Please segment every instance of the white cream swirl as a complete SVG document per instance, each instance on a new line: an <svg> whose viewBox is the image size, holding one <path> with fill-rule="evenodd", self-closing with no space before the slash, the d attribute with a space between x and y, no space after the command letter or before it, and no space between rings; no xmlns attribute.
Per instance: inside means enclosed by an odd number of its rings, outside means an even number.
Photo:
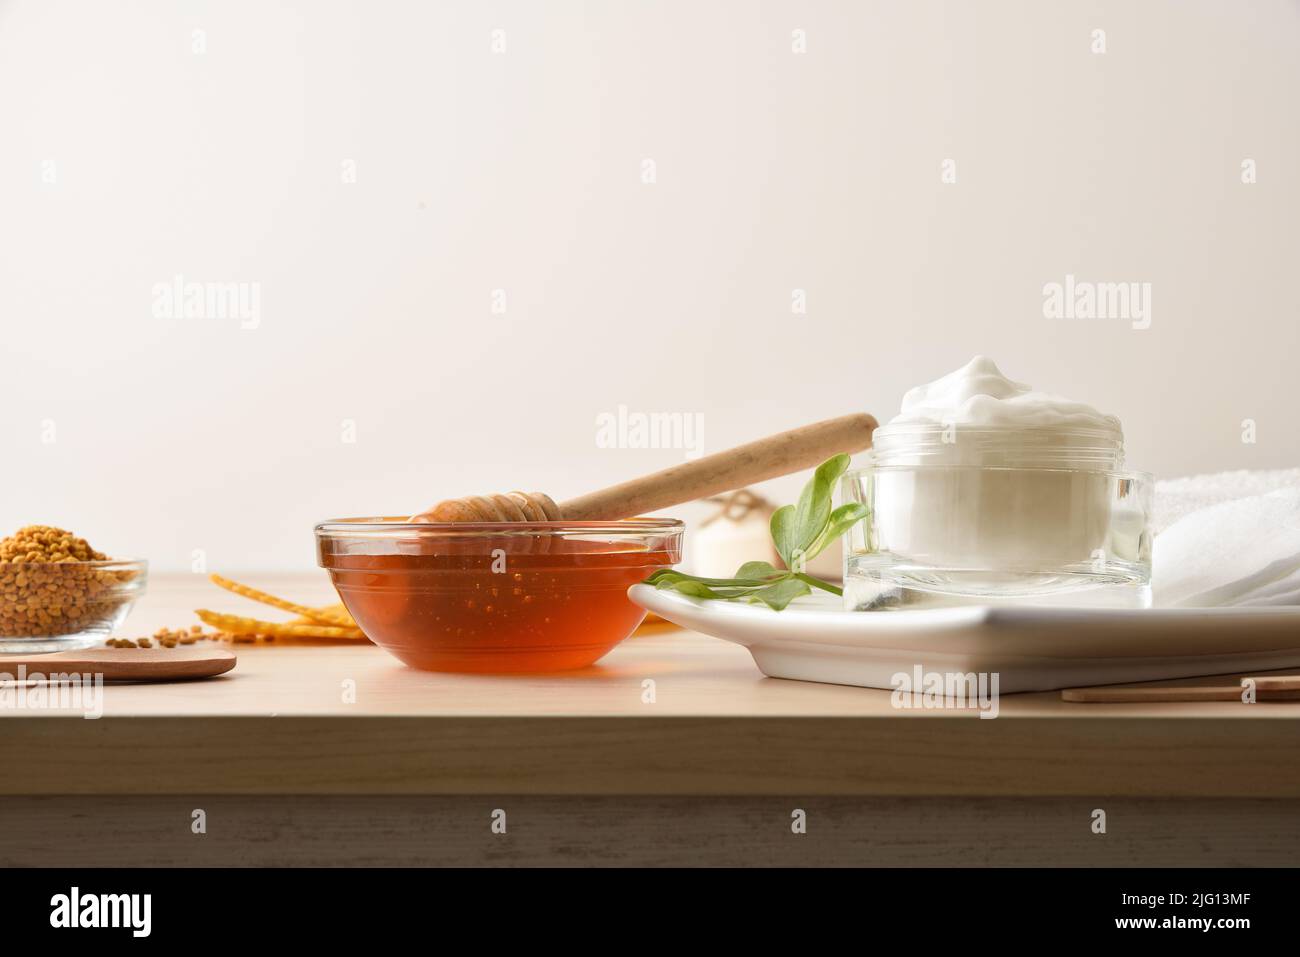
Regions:
<svg viewBox="0 0 1300 957"><path fill-rule="evenodd" d="M963 367L930 383L913 388L904 395L900 413L888 422L888 428L915 425L953 425L976 429L1032 429L1095 430L1112 434L1122 441L1122 426L1117 418L1100 412L1092 406L1040 391L1005 377L992 360L984 356L976 356Z"/></svg>

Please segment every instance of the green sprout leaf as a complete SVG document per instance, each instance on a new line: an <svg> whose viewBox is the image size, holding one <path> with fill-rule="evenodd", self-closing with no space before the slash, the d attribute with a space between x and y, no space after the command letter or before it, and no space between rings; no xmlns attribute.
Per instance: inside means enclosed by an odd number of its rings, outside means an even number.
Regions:
<svg viewBox="0 0 1300 957"><path fill-rule="evenodd" d="M774 547L788 569L780 570L767 561L750 561L742 564L733 579L704 578L669 569L659 570L644 580L659 589L672 590L702 600L740 601L764 605L777 611L783 610L796 598L808 595L816 588L838 596L842 594L840 588L805 573L806 562L818 555L869 514L867 507L859 503L849 503L832 509L834 486L849 466L850 456L841 453L822 463L802 491L797 505L786 505L773 512L770 527Z"/></svg>
<svg viewBox="0 0 1300 957"><path fill-rule="evenodd" d="M806 555L825 527L831 513L833 492L836 480L847 470L850 460L847 454L839 454L827 460L816 469L812 478L805 486L800 496L793 521L797 542L794 550L802 550Z"/></svg>
<svg viewBox="0 0 1300 957"><path fill-rule="evenodd" d="M751 561L743 564L736 572L736 579L760 580L771 578L784 574L781 570L776 569L769 561Z"/></svg>
<svg viewBox="0 0 1300 957"><path fill-rule="evenodd" d="M770 521L770 530L777 553L788 566L791 564L793 552L798 548L798 531L796 525L796 508L792 505L786 505L774 511Z"/></svg>
<svg viewBox="0 0 1300 957"><path fill-rule="evenodd" d="M815 557L836 541L854 525L869 515L869 509L861 503L846 503L830 513L828 520L817 540L809 550L808 558Z"/></svg>
<svg viewBox="0 0 1300 957"><path fill-rule="evenodd" d="M776 611L782 611L794 599L811 593L811 588L803 581L793 577L786 577L747 596L747 600L751 602L761 602Z"/></svg>

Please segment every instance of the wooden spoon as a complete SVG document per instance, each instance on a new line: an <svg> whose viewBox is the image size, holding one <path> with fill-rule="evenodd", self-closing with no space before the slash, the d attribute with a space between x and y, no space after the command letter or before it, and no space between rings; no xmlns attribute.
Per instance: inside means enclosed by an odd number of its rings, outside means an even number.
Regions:
<svg viewBox="0 0 1300 957"><path fill-rule="evenodd" d="M1080 703L1155 703L1217 701L1242 702L1243 688L1240 684L1235 686L1190 685L1186 686L1124 687L1106 686L1065 689L1060 693L1063 701ZM1286 684L1286 679L1256 677L1256 700L1262 702L1300 701L1300 684Z"/></svg>
<svg viewBox="0 0 1300 957"><path fill-rule="evenodd" d="M639 515L732 490L811 467L838 453L854 453L870 447L877 421L871 416L861 412L797 428L556 504L547 494L519 492L445 500L411 517L411 522L494 522L615 520Z"/></svg>
<svg viewBox="0 0 1300 957"><path fill-rule="evenodd" d="M19 654L0 656L0 675L16 680L32 680L37 674L46 678L52 674L101 674L104 681L171 681L217 676L235 668L236 655L229 650L192 648L154 649L93 648L80 650L34 655Z"/></svg>

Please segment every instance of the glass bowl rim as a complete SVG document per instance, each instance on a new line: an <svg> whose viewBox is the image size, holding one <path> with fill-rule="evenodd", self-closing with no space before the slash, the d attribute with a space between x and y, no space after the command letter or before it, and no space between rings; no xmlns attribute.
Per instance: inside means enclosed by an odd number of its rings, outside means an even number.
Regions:
<svg viewBox="0 0 1300 957"><path fill-rule="evenodd" d="M1115 478L1139 481L1146 485L1154 485L1154 473L1135 469L1095 469L1059 466L1007 466L968 464L925 463L921 464L890 464L886 465L868 464L848 470L841 478L841 482L857 479L873 472L892 471L920 471L932 469L946 471L1027 472L1060 472L1107 476Z"/></svg>
<svg viewBox="0 0 1300 957"><path fill-rule="evenodd" d="M391 534L404 536L490 536L506 534L558 535L570 533L623 534L681 533L686 526L683 520L672 518L635 518L615 520L519 522L412 522L406 517L376 516L332 519L316 524L314 531L317 538L347 537L354 534L368 536Z"/></svg>
<svg viewBox="0 0 1300 957"><path fill-rule="evenodd" d="M0 562L0 570L26 568L42 569L57 568L118 569L131 568L143 571L148 569L148 559L120 558L111 559L79 561L51 562Z"/></svg>
<svg viewBox="0 0 1300 957"><path fill-rule="evenodd" d="M940 435L952 429L961 433L997 436L1014 436L1020 439L1027 434L1036 437L1047 437L1063 435L1078 437L1086 436L1122 440L1123 434L1117 430L1087 426L1052 425L1032 426L976 426L955 422L950 425L938 422L907 422L895 425L885 424L873 430L873 434L880 433L888 437L896 435Z"/></svg>

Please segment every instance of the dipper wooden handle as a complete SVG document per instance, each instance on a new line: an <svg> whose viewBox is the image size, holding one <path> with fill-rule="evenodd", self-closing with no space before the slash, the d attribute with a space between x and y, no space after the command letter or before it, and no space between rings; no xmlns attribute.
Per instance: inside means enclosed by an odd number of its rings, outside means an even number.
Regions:
<svg viewBox="0 0 1300 957"><path fill-rule="evenodd" d="M416 522L583 520L613 520L634 516L727 491L812 467L839 452L853 453L868 448L877 422L872 416L862 413L831 419L781 433L557 504L544 494L513 492L508 495L479 496L445 501L411 518Z"/></svg>
<svg viewBox="0 0 1300 957"><path fill-rule="evenodd" d="M876 422L869 414L856 414L828 420L784 432L563 502L558 507L565 520L591 520L625 518L717 494L811 467L839 452L857 452L869 447Z"/></svg>

